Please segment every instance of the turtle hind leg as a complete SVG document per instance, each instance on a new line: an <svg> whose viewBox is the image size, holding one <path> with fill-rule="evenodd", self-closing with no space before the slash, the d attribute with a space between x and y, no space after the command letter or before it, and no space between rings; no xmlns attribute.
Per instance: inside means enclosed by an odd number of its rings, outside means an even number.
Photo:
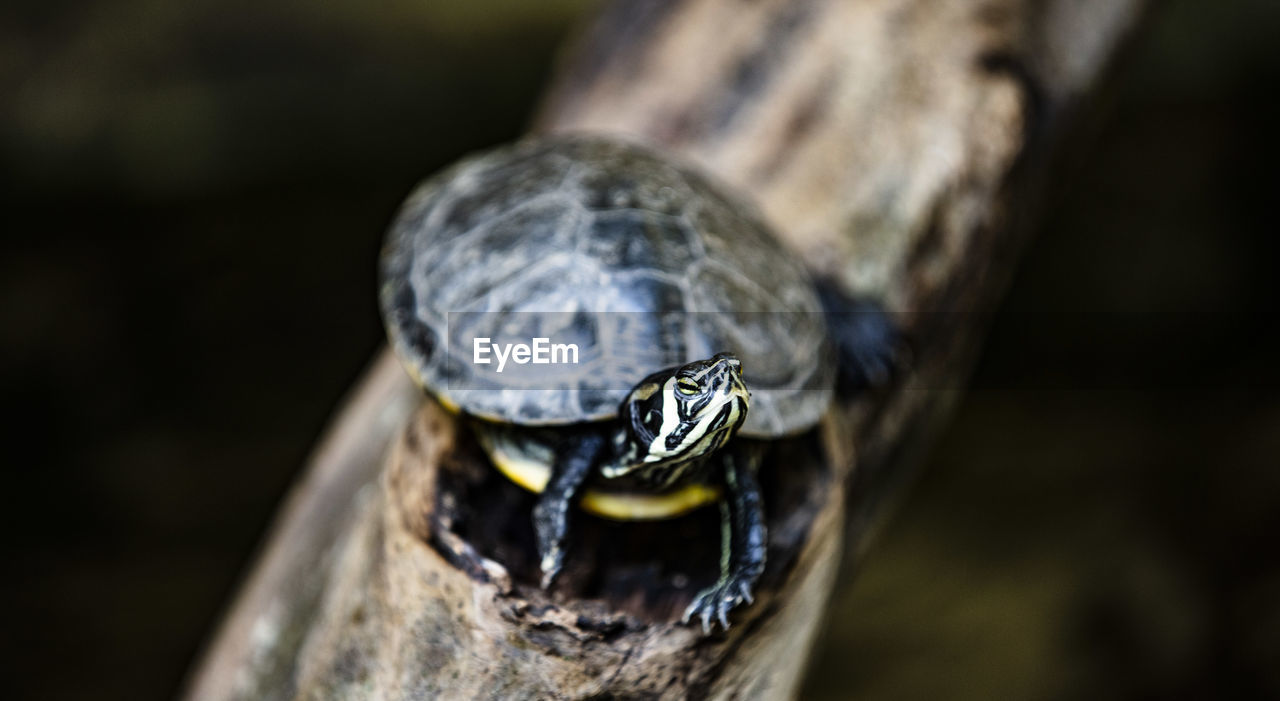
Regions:
<svg viewBox="0 0 1280 701"><path fill-rule="evenodd" d="M767 537L761 493L755 474L755 468L761 456L759 451L736 447L726 451L724 458L725 499L721 503L722 546L719 578L715 584L701 591L686 609L682 620L686 623L695 618L700 619L704 633L709 633L714 620L727 630L729 626L728 615L739 604L752 602L754 585L765 568Z"/></svg>
<svg viewBox="0 0 1280 701"><path fill-rule="evenodd" d="M570 511L580 492L582 486L603 455L606 444L606 438L597 432L585 432L563 442L558 450L551 477L533 510L533 522L542 578L541 585L544 589L550 586L562 568L566 550Z"/></svg>
<svg viewBox="0 0 1280 701"><path fill-rule="evenodd" d="M817 282L817 288L839 359L838 390L842 397L850 397L867 389L885 385L906 362L909 355L907 343L901 332L880 303L866 297L852 297L842 292L833 280L825 279Z"/></svg>

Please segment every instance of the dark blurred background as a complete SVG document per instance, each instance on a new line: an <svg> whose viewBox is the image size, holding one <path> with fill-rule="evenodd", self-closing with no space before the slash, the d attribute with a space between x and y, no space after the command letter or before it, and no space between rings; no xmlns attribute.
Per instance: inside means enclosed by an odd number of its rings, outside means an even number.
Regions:
<svg viewBox="0 0 1280 701"><path fill-rule="evenodd" d="M5 237L0 258L0 381L5 407L3 536L7 562L0 619L4 686L27 698L161 699L171 696L246 569L277 504L333 410L381 342L372 275L381 232L412 183L463 152L520 134L560 43L591 4L585 1L444 3L144 2L16 1L0 13L0 200ZM993 329L970 392L851 586L838 594L805 697L829 699L1280 698L1280 405L1274 281L1280 70L1280 6L1268 1L1168 2L1128 57L1086 145L1054 188L1041 226Z"/></svg>

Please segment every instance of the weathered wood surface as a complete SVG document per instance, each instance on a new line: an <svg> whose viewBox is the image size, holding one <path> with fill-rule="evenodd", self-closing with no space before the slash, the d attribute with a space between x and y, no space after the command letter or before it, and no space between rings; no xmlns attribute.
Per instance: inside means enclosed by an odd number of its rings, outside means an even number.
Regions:
<svg viewBox="0 0 1280 701"><path fill-rule="evenodd" d="M408 381L387 356L377 362L290 499L260 561L191 682L192 699L687 696L786 698L794 694L849 532L862 543L904 454L919 450L961 384L988 314L1005 283L1028 215L1051 165L1052 147L1078 116L1143 9L1141 0L861 0L680 1L612 4L572 51L536 122L535 131L590 130L622 132L669 147L755 195L776 229L818 272L833 276L850 290L886 298L914 343L912 368L894 387L833 411L816 434L797 440L776 457L808 476L770 509L771 561L758 602L736 616L733 630L709 637L669 622L692 583L640 577L646 586L667 587L655 597L637 597L619 572L572 575L548 595L532 585L515 550L493 543L451 493L474 488L481 460L453 420L428 403L415 416ZM473 551L459 531L485 542Z"/></svg>

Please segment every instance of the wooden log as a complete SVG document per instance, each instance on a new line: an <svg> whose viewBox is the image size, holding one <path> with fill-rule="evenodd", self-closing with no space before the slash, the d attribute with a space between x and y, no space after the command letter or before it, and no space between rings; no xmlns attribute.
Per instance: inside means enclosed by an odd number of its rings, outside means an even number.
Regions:
<svg viewBox="0 0 1280 701"><path fill-rule="evenodd" d="M958 392L989 314L1006 281L1036 199L1053 165L1052 148L1082 113L1117 51L1142 17L1141 0L875 0L633 1L613 3L579 39L536 121L535 131L593 130L629 134L672 150L753 194L781 236L819 273L833 277L849 291L886 299L913 343L911 369L891 388L838 407L813 434L780 443L766 467L770 524L769 565L756 603L737 614L732 630L708 636L672 620L708 571L696 544L708 540L706 519L642 525L584 521L564 582L548 593L538 590L519 522L528 517L529 497L494 477L466 431L429 401L413 414L412 390L392 360L382 357L335 425L288 503L253 574L191 680L189 699L730 697L787 698L794 694L845 547L862 543L903 474L904 456L919 450Z"/></svg>

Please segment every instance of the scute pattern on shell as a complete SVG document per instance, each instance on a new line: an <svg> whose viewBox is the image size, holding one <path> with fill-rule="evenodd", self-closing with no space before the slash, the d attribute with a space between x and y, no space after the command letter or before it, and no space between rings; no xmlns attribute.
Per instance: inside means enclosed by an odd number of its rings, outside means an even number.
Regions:
<svg viewBox="0 0 1280 701"><path fill-rule="evenodd" d="M632 385L654 371L726 350L742 358L753 400L743 435L775 438L816 424L830 401L835 369L821 308L808 275L793 254L783 249L752 207L702 175L644 147L591 136L530 140L468 159L421 185L406 201L393 224L383 252L381 301L391 339L401 358L424 387L471 414L492 420L527 425L554 425L610 419ZM515 378L478 379L469 352L442 336L470 337L515 327L525 339L554 333L555 341L579 344L579 364L546 366L536 386L521 386ZM461 318L452 312L489 312ZM595 312L645 312L611 315Z"/></svg>

